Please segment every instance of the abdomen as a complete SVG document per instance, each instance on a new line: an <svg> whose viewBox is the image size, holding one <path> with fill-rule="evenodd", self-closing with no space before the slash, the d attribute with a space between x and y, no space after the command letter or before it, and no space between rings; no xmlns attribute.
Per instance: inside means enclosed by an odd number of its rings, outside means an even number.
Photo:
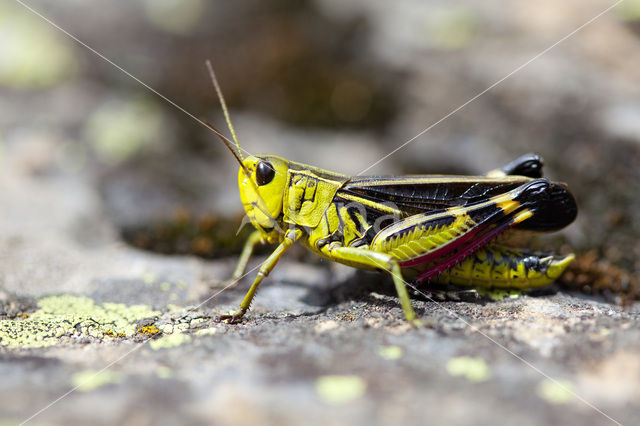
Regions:
<svg viewBox="0 0 640 426"><path fill-rule="evenodd" d="M552 283L562 274L568 265L574 258L573 254L565 256L554 256L530 251L513 249L498 245L489 245L482 248L447 270L432 278L429 282L446 285L452 285L460 287L520 289L543 287Z"/></svg>

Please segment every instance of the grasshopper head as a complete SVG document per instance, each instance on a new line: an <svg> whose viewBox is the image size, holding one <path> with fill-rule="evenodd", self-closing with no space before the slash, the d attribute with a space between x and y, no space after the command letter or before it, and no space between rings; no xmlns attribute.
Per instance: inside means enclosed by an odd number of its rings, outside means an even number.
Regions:
<svg viewBox="0 0 640 426"><path fill-rule="evenodd" d="M253 225L260 230L268 232L277 227L278 219L282 212L283 197L286 189L288 168L288 163L285 159L269 155L253 156L244 157L238 176L240 195L244 208Z"/></svg>
<svg viewBox="0 0 640 426"><path fill-rule="evenodd" d="M241 199L246 213L254 227L263 233L270 242L277 234L282 232L278 224L278 219L281 215L284 195L286 189L289 164L287 160L280 157L269 155L256 156L252 155L244 157L227 109L226 104L210 61L205 61L226 119L228 126L233 138L233 143L213 126L204 120L199 121L215 133L234 156L240 165L238 179Z"/></svg>

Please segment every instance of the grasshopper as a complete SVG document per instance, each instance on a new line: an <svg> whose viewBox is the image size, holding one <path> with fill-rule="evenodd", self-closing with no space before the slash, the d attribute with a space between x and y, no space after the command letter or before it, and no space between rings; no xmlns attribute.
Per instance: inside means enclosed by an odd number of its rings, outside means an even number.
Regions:
<svg viewBox="0 0 640 426"><path fill-rule="evenodd" d="M229 149L240 165L238 180L240 195L246 214L255 229L246 242L233 275L235 281L243 275L255 246L264 243L279 244L261 266L239 309L218 319L230 323L239 323L249 308L259 286L288 249L297 242L326 259L358 268L387 271L391 276L407 321L415 325L420 324L411 305L405 281L428 282L471 288L529 289L548 285L557 279L574 258L573 253L562 257L509 248L493 241L496 237L519 230L543 232L559 230L572 222L577 214L576 202L566 185L542 178L543 160L536 154L527 154L499 169L493 170L483 176L433 175L393 176L350 176L287 160L275 155L243 155L212 67L206 62L235 144L212 126L206 123Z"/></svg>

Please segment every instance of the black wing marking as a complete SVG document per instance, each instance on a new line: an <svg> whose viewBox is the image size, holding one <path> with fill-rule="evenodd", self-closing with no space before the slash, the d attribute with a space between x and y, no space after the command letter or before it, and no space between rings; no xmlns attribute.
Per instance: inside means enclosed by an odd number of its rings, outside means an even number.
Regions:
<svg viewBox="0 0 640 426"><path fill-rule="evenodd" d="M510 191L534 179L523 176L509 176L490 178L482 176L448 176L431 175L429 176L371 176L353 177L340 188L335 196L348 200L360 200L367 210L367 220L371 223L379 217L389 213L380 210L379 205L384 204L395 207L398 211L400 218L422 213L435 213L453 207L462 207L484 201L490 198ZM551 182L551 190L527 201L535 215L518 226L517 228L543 231L560 229L573 221L577 213L577 209L575 200L564 184Z"/></svg>
<svg viewBox="0 0 640 426"><path fill-rule="evenodd" d="M386 203L394 205L406 215L444 210L451 207L462 206L483 201L493 196L507 192L531 180L525 177L518 177L490 178L470 176L408 176L404 177L386 176L375 176L371 177L356 177L352 178L342 186L337 195L360 197L376 203Z"/></svg>

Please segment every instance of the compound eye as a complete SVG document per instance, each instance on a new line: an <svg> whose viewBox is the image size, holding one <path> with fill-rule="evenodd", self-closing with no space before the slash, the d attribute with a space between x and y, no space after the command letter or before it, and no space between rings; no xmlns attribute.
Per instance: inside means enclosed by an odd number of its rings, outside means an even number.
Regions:
<svg viewBox="0 0 640 426"><path fill-rule="evenodd" d="M275 170L269 162L265 161L260 161L256 168L256 181L259 187L267 184L271 182L275 175Z"/></svg>

